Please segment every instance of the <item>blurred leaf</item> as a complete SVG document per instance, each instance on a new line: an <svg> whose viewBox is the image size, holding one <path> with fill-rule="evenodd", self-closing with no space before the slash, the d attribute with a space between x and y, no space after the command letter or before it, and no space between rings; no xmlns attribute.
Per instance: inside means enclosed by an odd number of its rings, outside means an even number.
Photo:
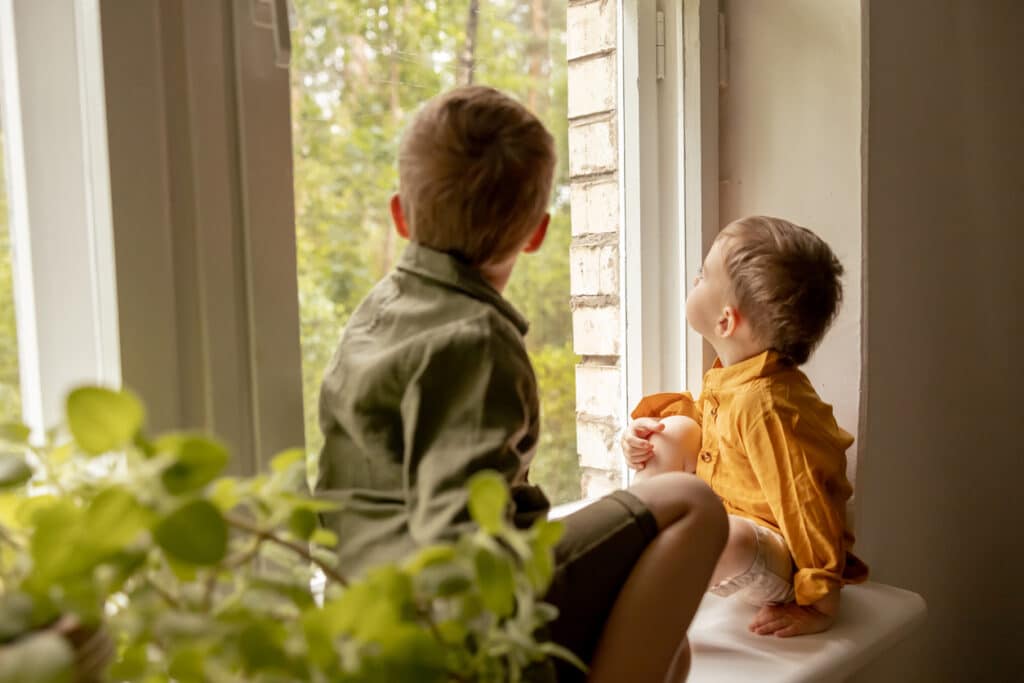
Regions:
<svg viewBox="0 0 1024 683"><path fill-rule="evenodd" d="M455 547L447 544L438 544L425 547L418 551L411 559L406 561L405 568L410 572L414 574L418 573L426 567L440 563L447 563L452 561L456 556Z"/></svg>
<svg viewBox="0 0 1024 683"><path fill-rule="evenodd" d="M85 512L82 524L90 533L84 544L95 549L98 555L105 555L120 550L132 543L149 524L150 518L148 511L124 488L112 487L102 491L92 500Z"/></svg>
<svg viewBox="0 0 1024 683"><path fill-rule="evenodd" d="M74 656L71 646L63 637L53 632L47 631L17 641L4 647L0 659L0 683L68 683L72 680Z"/></svg>
<svg viewBox="0 0 1024 683"><path fill-rule="evenodd" d="M33 627L33 602L31 597L23 593L17 592L5 592L0 595L0 643L6 642L28 632Z"/></svg>
<svg viewBox="0 0 1024 683"><path fill-rule="evenodd" d="M307 508L296 508L290 513L288 524L291 531L295 536L304 540L309 540L312 536L318 525L317 515Z"/></svg>
<svg viewBox="0 0 1024 683"><path fill-rule="evenodd" d="M336 546L338 542L337 535L332 531L321 527L314 530L309 540L315 544L331 548Z"/></svg>
<svg viewBox="0 0 1024 683"><path fill-rule="evenodd" d="M30 551L33 561L34 570L29 582L33 589L45 587L46 582L55 577L66 575L75 558L76 540L78 536L82 511L76 507L68 500L52 498L32 512L32 523L34 527L30 542Z"/></svg>
<svg viewBox="0 0 1024 683"><path fill-rule="evenodd" d="M33 472L26 462L24 457L18 454L8 453L0 453L0 489L19 487L33 476Z"/></svg>
<svg viewBox="0 0 1024 683"><path fill-rule="evenodd" d="M198 565L213 565L222 560L226 552L228 535L227 525L219 510L207 500L196 500L183 505L159 522L154 531L156 541L169 555L183 562Z"/></svg>
<svg viewBox="0 0 1024 683"><path fill-rule="evenodd" d="M141 427L144 419L144 408L135 395L126 390L116 391L98 387L84 387L72 391L67 398L66 407L69 427L79 447L88 454L97 455L118 449L131 442Z"/></svg>
<svg viewBox="0 0 1024 683"><path fill-rule="evenodd" d="M183 647L179 647L172 651L168 668L168 672L173 678L182 683L201 683L207 680L204 674L204 661L207 653L202 648L192 645L187 645Z"/></svg>
<svg viewBox="0 0 1024 683"><path fill-rule="evenodd" d="M419 683L437 682L442 683L449 680L444 653L433 636L423 628L406 624L397 627L390 631L382 638L379 656L366 659L361 674L374 681L415 681Z"/></svg>
<svg viewBox="0 0 1024 683"><path fill-rule="evenodd" d="M234 508L241 500L241 495L239 489L238 480L232 477L225 477L215 481L209 492L208 497L222 512L226 512Z"/></svg>
<svg viewBox="0 0 1024 683"><path fill-rule="evenodd" d="M469 498L469 510L472 517L482 528L492 534L497 533L504 527L506 506L509 500L508 485L502 476L492 471L485 471L475 474L468 482Z"/></svg>
<svg viewBox="0 0 1024 683"><path fill-rule="evenodd" d="M486 607L500 618L511 615L515 606L514 593L515 589L512 569L507 559L494 553L481 549L476 554L474 561L482 598Z"/></svg>
<svg viewBox="0 0 1024 683"><path fill-rule="evenodd" d="M239 647L247 671L252 672L263 670L287 671L291 667L291 663L283 647L284 633L283 629L280 625L262 620L256 620L244 626L239 636Z"/></svg>
<svg viewBox="0 0 1024 683"><path fill-rule="evenodd" d="M270 462L271 470L276 473L284 472L294 465L302 463L304 467L305 455L305 450L296 448L284 451L274 456Z"/></svg>
<svg viewBox="0 0 1024 683"><path fill-rule="evenodd" d="M117 681L139 681L147 669L147 644L143 642L133 642L123 647L117 659L112 666L109 672L109 679Z"/></svg>
<svg viewBox="0 0 1024 683"><path fill-rule="evenodd" d="M214 479L224 468L228 460L228 451L222 444L201 436L188 435L166 442L162 439L157 443L161 451L163 443L173 443L172 451L175 455L175 462L163 471L161 478L165 488L171 494L178 495L200 489Z"/></svg>
<svg viewBox="0 0 1024 683"><path fill-rule="evenodd" d="M581 671L587 672L588 668L584 662L574 653L566 648L554 642L543 642L538 645L538 649L545 655L551 657L555 657L567 661Z"/></svg>
<svg viewBox="0 0 1024 683"><path fill-rule="evenodd" d="M0 441L5 441L13 445L25 445L31 433L30 428L20 422L6 422L0 424Z"/></svg>

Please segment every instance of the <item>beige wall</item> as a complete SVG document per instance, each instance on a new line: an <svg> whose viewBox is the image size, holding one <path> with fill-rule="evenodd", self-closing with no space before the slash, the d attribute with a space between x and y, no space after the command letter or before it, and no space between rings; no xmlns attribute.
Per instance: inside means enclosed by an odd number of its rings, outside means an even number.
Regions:
<svg viewBox="0 0 1024 683"><path fill-rule="evenodd" d="M1016 0L876 0L868 9L869 91L866 247L866 408L858 486L858 527L862 552L873 566L875 579L920 591L929 602L929 619L921 635L858 681L1010 681L1024 677L1024 494L1024 452L1020 430L1024 423L1020 392L1024 371L1020 359L1024 289L1021 262L1024 226L1020 204L1024 194L1024 84L1020 51L1024 4Z"/></svg>
<svg viewBox="0 0 1024 683"><path fill-rule="evenodd" d="M861 365L861 253L862 249L861 78L861 3L851 0L823 2L819 0L723 0L727 21L728 77L720 101L720 208L722 224L749 214L777 215L813 229L831 245L847 270L844 280L845 300L839 318L806 369L822 397L834 406L838 422L851 433L857 434ZM857 450L856 443L848 454L852 476Z"/></svg>

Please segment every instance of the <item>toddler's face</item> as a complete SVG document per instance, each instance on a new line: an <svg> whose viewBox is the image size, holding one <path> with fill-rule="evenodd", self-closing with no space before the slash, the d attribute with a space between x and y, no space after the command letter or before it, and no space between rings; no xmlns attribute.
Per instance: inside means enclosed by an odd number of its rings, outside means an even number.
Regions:
<svg viewBox="0 0 1024 683"><path fill-rule="evenodd" d="M695 279L693 288L686 300L686 316L688 324L706 339L713 340L716 323L722 316L723 309L727 306L731 284L724 266L723 240L717 240L712 246L706 257L701 271Z"/></svg>

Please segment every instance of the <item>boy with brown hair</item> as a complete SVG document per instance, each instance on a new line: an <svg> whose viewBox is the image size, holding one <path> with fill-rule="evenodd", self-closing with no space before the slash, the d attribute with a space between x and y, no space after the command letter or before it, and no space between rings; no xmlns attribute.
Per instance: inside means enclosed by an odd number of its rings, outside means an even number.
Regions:
<svg viewBox="0 0 1024 683"><path fill-rule="evenodd" d="M537 383L523 342L527 321L501 296L519 255L539 249L549 224L547 211L556 159L553 139L536 117L512 99L492 89L478 86L457 88L426 103L406 132L399 153L399 191L390 206L397 232L411 240L395 271L379 282L352 315L323 383L320 410L325 443L321 454L318 490L344 505L324 518L341 540L339 557L343 570L356 574L377 563L398 560L419 546L454 536L469 523L465 485L475 472L489 468L504 474L512 490L514 522L523 526L548 513L548 500L527 478L540 433ZM725 512L709 488L692 475L672 473L612 494L563 519L567 531L556 549L556 575L546 597L561 613L551 625L552 638L589 663L591 681L682 681L690 664L685 635L726 539ZM580 679L580 673L560 665L559 680ZM662 588L670 582L677 588L668 596Z"/></svg>
<svg viewBox="0 0 1024 683"><path fill-rule="evenodd" d="M695 403L689 394L658 394L642 399L621 442L629 465L640 470L640 480L673 470L694 472L720 496L729 515L730 536L710 583L713 594L734 595L761 607L749 629L761 635L793 636L827 630L836 619L841 585L865 580L868 568L850 552L854 539L846 524L845 505L853 491L846 477L846 451L854 439L837 425L831 407L821 400L799 366L806 362L837 314L842 297L842 267L828 245L810 231L778 218L755 216L732 222L717 237L686 301L687 322L715 348L719 359L705 376L701 395Z"/></svg>

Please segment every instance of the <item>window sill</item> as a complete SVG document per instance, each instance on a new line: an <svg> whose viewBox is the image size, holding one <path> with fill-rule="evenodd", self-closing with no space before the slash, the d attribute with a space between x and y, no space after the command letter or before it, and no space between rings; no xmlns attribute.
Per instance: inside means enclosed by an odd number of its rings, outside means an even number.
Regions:
<svg viewBox="0 0 1024 683"><path fill-rule="evenodd" d="M870 582L861 585L845 587L842 592L842 604L837 623L825 633L786 639L754 635L746 629L757 609L738 600L730 600L707 594L688 633L694 659L688 681L692 683L744 683L755 680L761 683L822 683L845 680L878 656L911 634L926 618L926 606L922 597L912 592L882 584Z"/></svg>

